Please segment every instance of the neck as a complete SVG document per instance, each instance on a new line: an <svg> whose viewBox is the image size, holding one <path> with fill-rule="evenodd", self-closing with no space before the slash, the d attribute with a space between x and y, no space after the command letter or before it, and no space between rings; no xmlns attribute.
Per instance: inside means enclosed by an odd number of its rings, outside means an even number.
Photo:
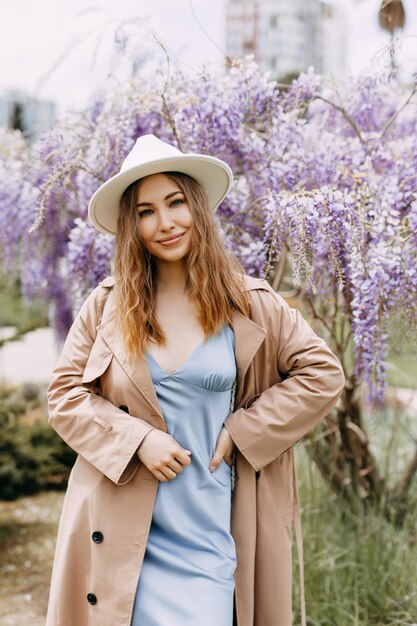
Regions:
<svg viewBox="0 0 417 626"><path fill-rule="evenodd" d="M157 263L156 278L156 284L158 295L173 296L184 295L186 291L187 270L185 260L173 261L171 262L158 259Z"/></svg>

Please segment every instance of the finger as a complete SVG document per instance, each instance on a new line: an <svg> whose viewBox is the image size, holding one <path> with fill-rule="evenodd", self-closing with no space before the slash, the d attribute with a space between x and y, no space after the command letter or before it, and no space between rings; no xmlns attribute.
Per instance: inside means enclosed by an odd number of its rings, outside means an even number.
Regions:
<svg viewBox="0 0 417 626"><path fill-rule="evenodd" d="M215 453L210 462L209 468L212 472L213 471L218 467L222 460L224 455L224 453L220 448L215 451Z"/></svg>
<svg viewBox="0 0 417 626"><path fill-rule="evenodd" d="M219 439L224 442L230 443L232 440L232 439L228 431L225 427L223 427L220 432L219 435Z"/></svg>
<svg viewBox="0 0 417 626"><path fill-rule="evenodd" d="M191 451L181 449L176 453L175 458L183 465L190 465L191 461L190 457L191 453Z"/></svg>
<svg viewBox="0 0 417 626"><path fill-rule="evenodd" d="M161 468L161 472L170 480L176 477L177 475L178 474L174 471L168 466L165 466Z"/></svg>
<svg viewBox="0 0 417 626"><path fill-rule="evenodd" d="M181 464L174 459L167 465L175 472L178 473L182 472L184 468L183 467Z"/></svg>
<svg viewBox="0 0 417 626"><path fill-rule="evenodd" d="M167 477L159 470L156 469L152 470L151 470L154 476L161 482L166 482L168 481Z"/></svg>

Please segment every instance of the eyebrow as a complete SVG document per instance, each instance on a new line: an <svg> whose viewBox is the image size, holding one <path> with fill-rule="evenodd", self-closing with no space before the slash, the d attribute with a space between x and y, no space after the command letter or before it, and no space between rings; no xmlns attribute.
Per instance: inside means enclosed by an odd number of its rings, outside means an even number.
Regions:
<svg viewBox="0 0 417 626"><path fill-rule="evenodd" d="M177 194L181 194L184 193L180 191L180 190L169 193L164 199L165 200L166 200ZM136 203L136 207L145 206L152 206L152 203L148 202L147 202Z"/></svg>

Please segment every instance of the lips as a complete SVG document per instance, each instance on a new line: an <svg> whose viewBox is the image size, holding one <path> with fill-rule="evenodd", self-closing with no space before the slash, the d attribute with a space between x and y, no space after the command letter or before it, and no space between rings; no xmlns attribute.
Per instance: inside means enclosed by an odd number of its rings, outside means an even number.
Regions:
<svg viewBox="0 0 417 626"><path fill-rule="evenodd" d="M184 232L182 233L178 233L176 234L163 239L158 240L158 243L162 243L170 241L178 238L184 234L185 234Z"/></svg>

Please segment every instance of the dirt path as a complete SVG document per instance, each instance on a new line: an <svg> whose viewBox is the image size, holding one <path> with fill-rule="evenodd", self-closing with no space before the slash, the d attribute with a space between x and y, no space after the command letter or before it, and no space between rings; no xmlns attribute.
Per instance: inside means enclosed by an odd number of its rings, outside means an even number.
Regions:
<svg viewBox="0 0 417 626"><path fill-rule="evenodd" d="M5 344L0 350L0 379L12 384L20 384L27 382L41 384L46 384L50 379L52 371L56 364L59 352L58 348L55 341L53 332L51 328L40 328L36 330L28 333L20 340Z"/></svg>
<svg viewBox="0 0 417 626"><path fill-rule="evenodd" d="M1 576L0 595L0 626L44 626L57 527L64 493L47 492L31 497L26 497L14 502L0 501L0 572Z"/></svg>

